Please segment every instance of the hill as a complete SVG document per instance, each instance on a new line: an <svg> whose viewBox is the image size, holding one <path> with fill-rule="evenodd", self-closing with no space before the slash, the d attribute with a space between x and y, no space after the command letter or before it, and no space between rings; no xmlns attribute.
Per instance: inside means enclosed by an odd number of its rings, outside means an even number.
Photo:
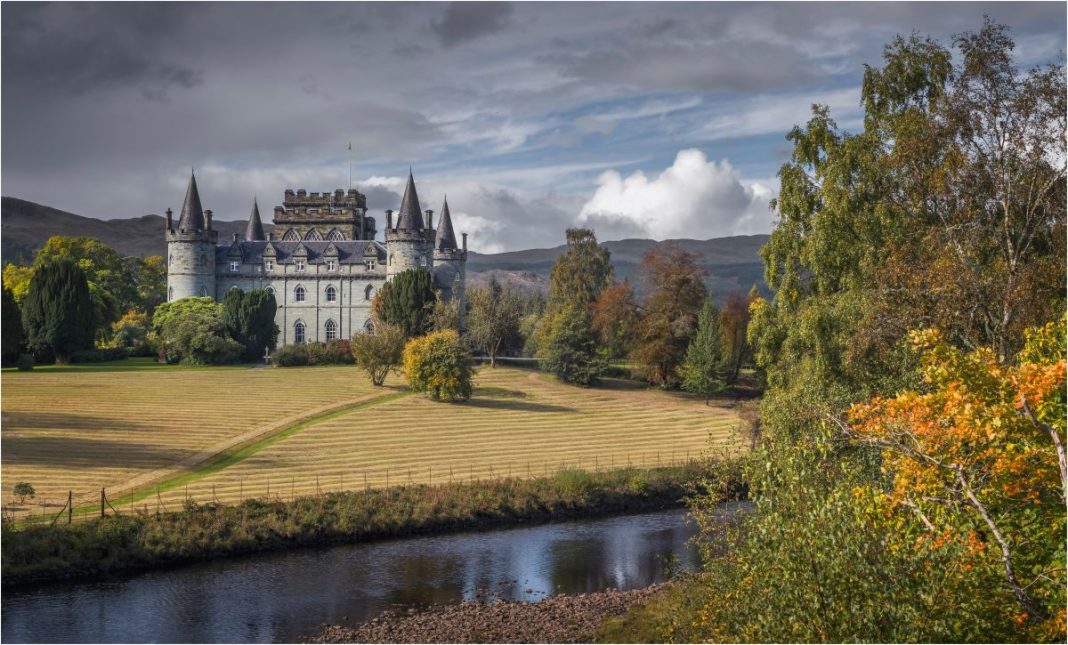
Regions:
<svg viewBox="0 0 1068 645"><path fill-rule="evenodd" d="M13 197L3 197L0 201L2 216L2 235L0 239L0 259L3 263L32 261L33 254L53 235L86 236L98 239L122 254L134 256L165 255L164 218L158 215L147 215L137 218L102 220L78 215ZM697 240L683 239L670 241L700 256L710 275L707 284L718 299L731 290L747 291L754 284L767 291L763 279L763 264L757 252L767 240L766 234ZM487 283L490 276L527 288L547 291L552 264L567 248L561 245L556 247L491 254L470 253L468 264L469 283L475 285ZM648 290L640 270L641 259L649 249L663 242L645 239L627 239L603 243L610 251L617 278L629 280L640 296ZM226 240L235 232L243 234L245 222L215 220L220 240ZM265 229L269 231L274 227L265 223Z"/></svg>

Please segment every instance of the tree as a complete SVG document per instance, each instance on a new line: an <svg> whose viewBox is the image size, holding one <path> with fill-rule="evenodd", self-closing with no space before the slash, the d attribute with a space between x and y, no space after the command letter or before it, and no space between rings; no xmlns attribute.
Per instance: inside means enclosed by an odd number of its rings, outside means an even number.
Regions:
<svg viewBox="0 0 1068 645"><path fill-rule="evenodd" d="M152 348L149 339L149 333L151 329L151 317L146 312L137 310L130 310L117 321L111 325L111 341L114 346L127 348L133 356L145 356L152 355Z"/></svg>
<svg viewBox="0 0 1068 645"><path fill-rule="evenodd" d="M405 346L405 336L400 327L377 320L373 325L373 331L356 333L351 339L350 347L357 366L367 372L374 386L382 386L389 372L395 370L401 363Z"/></svg>
<svg viewBox="0 0 1068 645"><path fill-rule="evenodd" d="M600 344L604 348L610 358L622 358L628 355L634 348L639 320L638 308L635 302L632 290L628 282L623 282L611 286L605 289L593 304L591 324Z"/></svg>
<svg viewBox="0 0 1068 645"><path fill-rule="evenodd" d="M1064 541L1068 479L1065 452L1065 329L1063 318L1060 325L1050 324L1030 332L1020 365L1000 365L995 352L987 347L965 353L948 344L937 329L913 333L910 338L921 355L924 391L902 391L892 398L880 398L850 407L848 422L838 421L845 434L880 449L894 485L883 494L888 508L915 515L927 529L926 538L941 548L957 547L968 552L971 566L992 566L1003 571L1004 583L1029 621L1047 624L1034 635L1056 636L1064 631L1065 607Z"/></svg>
<svg viewBox="0 0 1068 645"><path fill-rule="evenodd" d="M142 303L138 297L136 267L140 261L129 262L115 251L98 240L87 237L73 237L55 236L48 239L35 257L34 266L38 267L58 259L68 259L76 263L86 275L99 325L105 330L127 310L140 307Z"/></svg>
<svg viewBox="0 0 1068 645"><path fill-rule="evenodd" d="M66 364L74 352L92 347L97 322L87 281L84 272L71 260L61 259L36 266L22 310L23 324L26 334L28 347L34 352L54 355L56 363Z"/></svg>
<svg viewBox="0 0 1068 645"><path fill-rule="evenodd" d="M431 330L436 331L452 330L459 333L461 320L460 313L460 300L457 298L446 300L442 298L440 292L436 292L435 299L431 316Z"/></svg>
<svg viewBox="0 0 1068 645"><path fill-rule="evenodd" d="M433 400L449 402L461 401L470 398L472 390L472 378L471 355L455 331L447 330L412 339L407 342L403 354L404 372L409 381L410 386L414 391L427 392Z"/></svg>
<svg viewBox="0 0 1068 645"><path fill-rule="evenodd" d="M475 348L484 352L490 357L490 366L495 368L495 360L501 350L519 344L519 325L521 304L516 294L510 289L503 289L495 277L491 277L488 287L471 289L468 294L471 308L468 320L468 332L469 340Z"/></svg>
<svg viewBox="0 0 1068 645"><path fill-rule="evenodd" d="M373 302L373 311L382 321L400 326L408 338L426 333L430 328L436 295L433 289L433 277L426 269L414 268L397 274L378 291Z"/></svg>
<svg viewBox="0 0 1068 645"><path fill-rule="evenodd" d="M223 320L227 334L244 347L243 358L247 361L255 361L263 357L265 351L273 350L276 346L279 330L275 322L275 317L277 308L273 293L267 290L258 289L244 292L237 288L231 288L225 295L223 301Z"/></svg>
<svg viewBox="0 0 1068 645"><path fill-rule="evenodd" d="M728 385L736 383L742 367L752 362L752 349L747 337L750 318L750 307L760 296L754 286L746 296L733 290L727 294L723 307L719 312L720 325L723 337L724 377Z"/></svg>
<svg viewBox="0 0 1068 645"><path fill-rule="evenodd" d="M546 342L543 363L544 369L566 383L584 386L594 384L607 368L607 362L597 346L590 324L588 311L577 303L571 303L563 308L552 320L552 331Z"/></svg>
<svg viewBox="0 0 1068 645"><path fill-rule="evenodd" d="M34 498L36 495L34 487L29 482L17 482L13 489L13 495L18 498L18 503L20 506L24 504L26 500Z"/></svg>
<svg viewBox="0 0 1068 645"><path fill-rule="evenodd" d="M697 331L688 348L685 360L680 370L682 377L682 388L689 392L704 396L707 403L711 394L721 391L725 387L726 379L724 363L723 341L718 312L711 297L707 297L698 318Z"/></svg>
<svg viewBox="0 0 1068 645"><path fill-rule="evenodd" d="M675 387L679 382L678 368L684 359L686 351L697 328L698 315L708 292L703 281L707 274L706 270L698 266L696 256L673 244L663 243L652 248L643 259L642 265L646 280L655 288L646 298L643 315L639 324L637 346L630 356L638 363L644 376L650 383L667 388Z"/></svg>
<svg viewBox="0 0 1068 645"><path fill-rule="evenodd" d="M34 270L32 266L20 265L14 263L10 263L3 268L3 288L10 290L17 304L21 305L27 295Z"/></svg>
<svg viewBox="0 0 1068 645"><path fill-rule="evenodd" d="M20 309L11 291L5 287L2 291L2 302L0 302L0 316L2 316L2 342L2 360L5 365L13 363L21 353L25 338Z"/></svg>
<svg viewBox="0 0 1068 645"><path fill-rule="evenodd" d="M161 340L161 353L168 362L198 365L228 363L240 357L244 350L242 345L227 335L223 315L223 305L210 297L190 297L159 305L153 316L153 328Z"/></svg>
<svg viewBox="0 0 1068 645"><path fill-rule="evenodd" d="M129 257L125 259L135 265L132 272L135 276L135 281L137 297L140 308L150 315L154 312L155 307L167 300L167 267L163 256L148 256L144 260Z"/></svg>
<svg viewBox="0 0 1068 645"><path fill-rule="evenodd" d="M548 338L553 334L552 324L562 310L572 304L588 310L601 294L612 282L613 270L610 260L610 252L604 247L599 245L593 232L588 229L566 229L566 250L554 263L550 276L550 288L545 310L533 332L533 339L527 343L543 357Z"/></svg>

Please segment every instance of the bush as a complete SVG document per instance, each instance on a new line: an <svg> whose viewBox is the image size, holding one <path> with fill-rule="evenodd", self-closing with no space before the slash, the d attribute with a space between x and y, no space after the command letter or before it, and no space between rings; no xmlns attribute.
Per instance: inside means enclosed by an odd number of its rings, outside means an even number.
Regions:
<svg viewBox="0 0 1068 645"><path fill-rule="evenodd" d="M126 348L131 356L154 356L155 352L149 339L149 334L151 327L151 320L148 313L136 310L129 310L119 320L111 324L112 340L111 345L118 347Z"/></svg>
<svg viewBox="0 0 1068 645"><path fill-rule="evenodd" d="M34 367L34 360L32 356L28 354L20 354L16 364L17 371L31 371Z"/></svg>
<svg viewBox="0 0 1068 645"><path fill-rule="evenodd" d="M227 335L222 317L223 306L210 297L190 297L162 304L156 310L153 317L153 327L161 340L161 351L167 362L198 365L227 363L236 360L244 351L244 347Z"/></svg>
<svg viewBox="0 0 1068 645"><path fill-rule="evenodd" d="M326 343L309 343L297 345L289 345L279 348L274 355L274 364L279 367L287 367L315 365L324 365L353 364L354 360L348 340L334 340Z"/></svg>
<svg viewBox="0 0 1068 645"><path fill-rule="evenodd" d="M404 371L413 390L427 392L433 400L453 402L470 398L472 389L472 378L471 355L455 331L447 330L430 334L410 340L405 347L403 358Z"/></svg>
<svg viewBox="0 0 1068 645"><path fill-rule="evenodd" d="M357 365L368 374L374 386L381 386L389 372L395 369L401 363L405 342L403 330L398 326L379 321L374 327L374 333L360 332L353 336L350 346L352 354Z"/></svg>
<svg viewBox="0 0 1068 645"><path fill-rule="evenodd" d="M286 345L276 350L273 357L274 365L280 367L286 367L305 366L309 364L308 350L306 345Z"/></svg>
<svg viewBox="0 0 1068 645"><path fill-rule="evenodd" d="M129 351L124 347L109 347L105 348L90 349L78 351L71 355L70 360L71 363L95 363L122 360L129 357Z"/></svg>

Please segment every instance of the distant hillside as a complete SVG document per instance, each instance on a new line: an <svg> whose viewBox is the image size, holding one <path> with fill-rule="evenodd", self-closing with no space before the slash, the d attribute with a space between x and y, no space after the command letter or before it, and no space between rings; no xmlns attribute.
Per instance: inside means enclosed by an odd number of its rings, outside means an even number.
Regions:
<svg viewBox="0 0 1068 645"><path fill-rule="evenodd" d="M93 237L112 247L121 254L134 256L165 255L164 218L158 215L147 215L138 218L102 220L81 216L12 197L3 197L0 201L0 262L31 262L34 253L50 237L56 235ZM671 241L701 257L711 275L706 284L719 299L732 290L747 291L754 283L766 292L759 249L769 238L765 235L716 238L702 241L686 239ZM565 251L565 245L547 249L534 249L495 254L470 253L468 264L469 283L476 285L486 283L493 274L502 282L511 282L528 288L547 291L552 263ZM642 279L640 264L645 253L660 242L644 239L629 239L603 243L610 251L617 279L628 279L640 295L646 293L649 287ZM228 240L234 232L243 234L245 221L215 221L220 241Z"/></svg>
<svg viewBox="0 0 1068 645"><path fill-rule="evenodd" d="M165 217L158 215L146 215L138 218L102 220L81 216L13 197L3 197L0 201L0 261L4 264L12 262L30 263L36 250L42 247L48 238L55 235L93 237L103 242L123 255L142 257L166 254L164 237ZM243 235L245 222L215 221L214 226L219 232L219 240L227 240L235 231Z"/></svg>

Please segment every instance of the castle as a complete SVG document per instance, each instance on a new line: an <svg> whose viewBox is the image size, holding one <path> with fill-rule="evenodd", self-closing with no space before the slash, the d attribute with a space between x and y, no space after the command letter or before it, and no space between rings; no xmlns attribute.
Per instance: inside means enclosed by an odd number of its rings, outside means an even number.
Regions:
<svg viewBox="0 0 1068 645"><path fill-rule="evenodd" d="M371 304L375 294L386 282L407 269L422 268L432 273L435 288L445 300L464 299L467 235L458 248L446 199L435 230L432 210L421 211L411 170L394 227L393 210L386 210L385 244L376 241L376 220L367 214L366 197L354 189L325 193L285 190L283 205L274 207L274 232L266 237L255 199L243 238L236 234L226 243L218 244L218 232L212 228L212 211L203 209L194 175L190 180L177 226L170 208L166 212L168 302L192 296L211 296L220 302L230 288L270 290L277 301L276 322L280 331L278 345L318 342L351 337L356 331L371 330Z"/></svg>

